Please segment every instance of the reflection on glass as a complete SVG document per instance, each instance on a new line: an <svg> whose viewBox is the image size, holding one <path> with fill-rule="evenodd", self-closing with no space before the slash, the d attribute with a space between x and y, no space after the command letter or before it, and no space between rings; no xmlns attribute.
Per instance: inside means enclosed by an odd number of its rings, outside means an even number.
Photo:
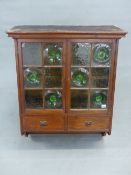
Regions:
<svg viewBox="0 0 131 175"><path fill-rule="evenodd" d="M91 71L92 76L108 76L109 74L109 68L92 68Z"/></svg>
<svg viewBox="0 0 131 175"><path fill-rule="evenodd" d="M45 68L44 71L44 84L46 88L48 87L49 88L58 87L62 87L62 68Z"/></svg>
<svg viewBox="0 0 131 175"><path fill-rule="evenodd" d="M88 69L84 68L72 68L71 71L71 78L72 86L77 87L86 87L88 83L88 75L89 73Z"/></svg>
<svg viewBox="0 0 131 175"><path fill-rule="evenodd" d="M92 81L92 87L103 88L107 88L108 86L108 79L95 79L95 77Z"/></svg>
<svg viewBox="0 0 131 175"><path fill-rule="evenodd" d="M37 87L41 87L42 83L42 74L41 69L37 68L26 68L24 71L24 83L25 87L30 87L32 88L35 87L33 88Z"/></svg>
<svg viewBox="0 0 131 175"><path fill-rule="evenodd" d="M87 109L88 107L88 91L86 90L71 90L71 108L74 109Z"/></svg>
<svg viewBox="0 0 131 175"><path fill-rule="evenodd" d="M38 108L42 108L43 106L43 100L42 96L43 98L42 91L36 90L26 90L25 93L25 101L26 105L25 103L27 109L28 108L35 108L33 109Z"/></svg>
<svg viewBox="0 0 131 175"><path fill-rule="evenodd" d="M107 108L107 91L104 91L98 90L96 91L92 91L91 98L91 108L102 108L103 109Z"/></svg>
<svg viewBox="0 0 131 175"><path fill-rule="evenodd" d="M109 68L92 68L91 71L92 77L91 82L91 86L94 87L103 88L107 88L108 86L109 72Z"/></svg>
<svg viewBox="0 0 131 175"><path fill-rule="evenodd" d="M44 61L45 65L61 65L62 63L62 44L58 43L60 44L54 43L49 43L47 44L46 45L45 43L43 52L44 56Z"/></svg>
<svg viewBox="0 0 131 175"><path fill-rule="evenodd" d="M107 44L100 43L102 44L98 43L100 44L95 44L93 47L93 64L96 65L94 64L99 65L109 65L111 54L111 49L109 45Z"/></svg>
<svg viewBox="0 0 131 175"><path fill-rule="evenodd" d="M72 65L82 65L86 66L84 65L89 65L90 63L90 44L88 43L73 43L72 46Z"/></svg>
<svg viewBox="0 0 131 175"><path fill-rule="evenodd" d="M62 95L60 91L54 90L53 91L49 90L45 92L45 97L44 104L45 108L50 109L58 109L62 108Z"/></svg>
<svg viewBox="0 0 131 175"><path fill-rule="evenodd" d="M41 43L22 43L22 49L23 61L23 65L41 65Z"/></svg>
<svg viewBox="0 0 131 175"><path fill-rule="evenodd" d="M36 87L40 87L42 83L42 74L41 69L37 68L26 68L24 71L24 83L25 87L33 87L31 88Z"/></svg>

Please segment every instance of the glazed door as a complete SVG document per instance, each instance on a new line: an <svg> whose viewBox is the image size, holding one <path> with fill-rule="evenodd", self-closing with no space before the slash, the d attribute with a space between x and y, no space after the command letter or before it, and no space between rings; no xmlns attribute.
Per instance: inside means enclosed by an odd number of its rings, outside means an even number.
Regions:
<svg viewBox="0 0 131 175"><path fill-rule="evenodd" d="M69 71L68 90L69 88L68 95L68 105L69 103L68 109L69 113L74 113L78 114L78 112L83 113L90 113L92 114L98 112L107 114L108 113L110 109L111 85L110 78L111 80L111 68L113 55L112 46L113 45L111 40L71 40L68 44L69 51L69 55L68 60L69 68L68 73Z"/></svg>
<svg viewBox="0 0 131 175"><path fill-rule="evenodd" d="M21 89L23 96L23 111L27 114L33 114L37 113L38 114L47 112L48 114L48 111L53 112L65 112L65 81L64 83L65 75L65 60L64 55L65 49L65 45L63 40L54 40L56 41L48 40L22 40L19 42L20 52L21 57L19 60L22 62L18 65L22 65L21 70L21 76L23 84L22 83L23 89Z"/></svg>

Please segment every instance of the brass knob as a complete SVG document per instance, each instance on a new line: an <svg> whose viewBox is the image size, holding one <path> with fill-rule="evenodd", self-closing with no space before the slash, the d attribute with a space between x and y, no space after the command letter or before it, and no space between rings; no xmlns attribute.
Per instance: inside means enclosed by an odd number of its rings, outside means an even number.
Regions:
<svg viewBox="0 0 131 175"><path fill-rule="evenodd" d="M47 126L47 121L40 121L40 126L45 127L43 126Z"/></svg>
<svg viewBox="0 0 131 175"><path fill-rule="evenodd" d="M86 121L85 124L85 126L91 126L92 125L92 121Z"/></svg>

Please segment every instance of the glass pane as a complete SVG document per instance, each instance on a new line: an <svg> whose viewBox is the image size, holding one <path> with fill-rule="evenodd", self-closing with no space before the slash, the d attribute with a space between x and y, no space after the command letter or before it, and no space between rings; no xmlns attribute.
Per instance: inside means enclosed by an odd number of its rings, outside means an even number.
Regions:
<svg viewBox="0 0 131 175"><path fill-rule="evenodd" d="M45 92L44 97L44 107L47 109L58 109L62 108L62 95L61 91L55 90L49 90Z"/></svg>
<svg viewBox="0 0 131 175"><path fill-rule="evenodd" d="M75 43L73 44L72 45L72 65L81 65L85 66L86 65L90 65L90 44L88 43Z"/></svg>
<svg viewBox="0 0 131 175"><path fill-rule="evenodd" d="M92 76L91 83L91 87L106 88L108 87L109 71L109 68L92 68L91 71Z"/></svg>
<svg viewBox="0 0 131 175"><path fill-rule="evenodd" d="M43 99L42 96L43 98L42 91L38 90L26 90L25 93L25 102L26 108L42 108L43 106Z"/></svg>
<svg viewBox="0 0 131 175"><path fill-rule="evenodd" d="M71 81L72 87L87 87L88 86L89 76L88 78L89 72L90 71L86 68L72 68L71 71Z"/></svg>
<svg viewBox="0 0 131 175"><path fill-rule="evenodd" d="M35 88L36 87L42 87L42 72L40 68L27 68L25 69L24 70L24 86L27 87Z"/></svg>
<svg viewBox="0 0 131 175"><path fill-rule="evenodd" d="M22 43L22 47L23 61L23 65L41 65L41 43Z"/></svg>
<svg viewBox="0 0 131 175"><path fill-rule="evenodd" d="M44 86L47 88L62 87L62 68L45 68L44 71Z"/></svg>
<svg viewBox="0 0 131 175"><path fill-rule="evenodd" d="M60 43L47 43L46 45L45 43L43 47L44 51L43 49L44 59L44 64L47 65L61 65L62 63L62 44Z"/></svg>
<svg viewBox="0 0 131 175"><path fill-rule="evenodd" d="M109 66L111 57L111 46L107 44L101 43L97 43L99 44L94 44L93 47L93 56L92 65L95 66L95 65L98 66Z"/></svg>
<svg viewBox="0 0 131 175"><path fill-rule="evenodd" d="M86 90L71 90L71 108L74 109L87 109L88 107L88 91Z"/></svg>
<svg viewBox="0 0 131 175"><path fill-rule="evenodd" d="M103 109L107 108L107 90L92 90L91 93L91 98L90 102L91 104L91 108L99 108Z"/></svg>

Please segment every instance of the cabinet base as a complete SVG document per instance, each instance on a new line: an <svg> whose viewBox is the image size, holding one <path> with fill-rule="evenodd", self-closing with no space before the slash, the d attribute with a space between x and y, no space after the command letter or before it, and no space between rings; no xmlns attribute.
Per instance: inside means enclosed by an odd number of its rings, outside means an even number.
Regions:
<svg viewBox="0 0 131 175"><path fill-rule="evenodd" d="M25 132L20 134L23 135L26 137L28 137L29 134L33 135L34 134L55 134L53 135L58 134L101 134L102 136L106 136L106 134L111 135L111 134L110 130L109 132L45 132L47 133L39 132Z"/></svg>

